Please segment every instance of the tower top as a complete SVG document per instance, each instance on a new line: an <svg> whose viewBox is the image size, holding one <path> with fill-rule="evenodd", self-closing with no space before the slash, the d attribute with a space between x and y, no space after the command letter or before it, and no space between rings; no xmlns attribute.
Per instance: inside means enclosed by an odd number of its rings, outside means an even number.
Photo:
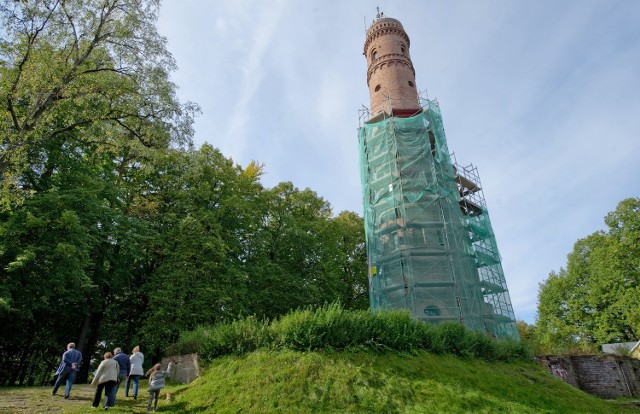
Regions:
<svg viewBox="0 0 640 414"><path fill-rule="evenodd" d="M421 111L415 80L415 73L409 53L410 40L402 24L397 19L386 17L378 10L378 14L367 31L364 46L364 54L367 61L367 81L370 92L371 112L374 117L383 113L389 116L410 116Z"/></svg>
<svg viewBox="0 0 640 414"><path fill-rule="evenodd" d="M367 46L373 38L385 33L392 31L396 34L402 37L406 40L406 47L410 46L410 41L408 36L405 31L403 26L400 21L394 18L388 17L381 17L375 19L372 23L367 30L366 35L366 39L364 47L366 53Z"/></svg>

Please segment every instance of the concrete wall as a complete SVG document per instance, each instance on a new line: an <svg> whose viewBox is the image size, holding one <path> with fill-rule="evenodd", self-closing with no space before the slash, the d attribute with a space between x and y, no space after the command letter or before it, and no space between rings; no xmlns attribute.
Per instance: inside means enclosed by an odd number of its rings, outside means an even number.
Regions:
<svg viewBox="0 0 640 414"><path fill-rule="evenodd" d="M167 369L169 362L176 361L172 374L169 378L172 381L179 382L185 384L190 383L200 375L200 368L197 354L186 354L188 355L175 356L163 358L161 362L162 369Z"/></svg>
<svg viewBox="0 0 640 414"><path fill-rule="evenodd" d="M640 361L627 357L612 355L582 355L578 356L540 356L536 357L537 362L551 373L571 385L591 394L607 398L614 398L622 396L640 396Z"/></svg>
<svg viewBox="0 0 640 414"><path fill-rule="evenodd" d="M600 347L603 353L618 355L628 355L631 349L635 347L638 342L625 342L623 343L616 343L604 344Z"/></svg>

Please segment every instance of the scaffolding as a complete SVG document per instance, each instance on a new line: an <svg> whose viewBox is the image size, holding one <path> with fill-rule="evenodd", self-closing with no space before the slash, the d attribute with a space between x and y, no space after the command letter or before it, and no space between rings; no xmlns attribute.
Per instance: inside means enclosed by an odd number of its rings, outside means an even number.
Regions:
<svg viewBox="0 0 640 414"><path fill-rule="evenodd" d="M496 337L518 338L518 333L494 235L476 168L472 166L462 167L449 155L438 101L422 100L423 110L408 118L388 117L384 113L362 124L359 131L360 164L364 205L365 229L369 267L370 301L372 309L408 309L414 318L435 323L442 321L459 321L470 329L487 332ZM360 117L368 115L365 108Z"/></svg>

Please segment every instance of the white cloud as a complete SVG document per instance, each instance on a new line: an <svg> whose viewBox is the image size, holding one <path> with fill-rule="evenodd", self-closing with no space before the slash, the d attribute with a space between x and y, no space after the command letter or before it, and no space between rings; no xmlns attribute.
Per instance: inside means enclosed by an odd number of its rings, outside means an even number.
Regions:
<svg viewBox="0 0 640 414"><path fill-rule="evenodd" d="M251 43L246 60L240 68L242 75L241 86L229 124L226 134L220 145L222 149L235 154L243 160L245 150L249 144L247 140L247 123L251 117L250 102L254 97L264 76L262 64L264 56L270 46L271 41L281 16L286 0L281 0L271 3L267 6L263 6L255 25L246 26L251 33Z"/></svg>

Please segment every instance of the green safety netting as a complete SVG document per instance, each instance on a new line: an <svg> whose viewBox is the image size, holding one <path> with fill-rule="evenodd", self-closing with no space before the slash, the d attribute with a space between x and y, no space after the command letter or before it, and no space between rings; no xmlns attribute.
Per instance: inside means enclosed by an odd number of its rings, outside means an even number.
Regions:
<svg viewBox="0 0 640 414"><path fill-rule="evenodd" d="M425 101L424 112L409 118L390 117L378 122L364 124L359 133L360 164L363 194L366 238L369 264L370 302L373 310L398 308L410 310L414 318L432 322L451 320L461 322L470 329L484 330L497 337L519 338L514 316L491 224L478 185L463 198L458 178L465 170L453 164L448 150L439 107L435 101Z"/></svg>

